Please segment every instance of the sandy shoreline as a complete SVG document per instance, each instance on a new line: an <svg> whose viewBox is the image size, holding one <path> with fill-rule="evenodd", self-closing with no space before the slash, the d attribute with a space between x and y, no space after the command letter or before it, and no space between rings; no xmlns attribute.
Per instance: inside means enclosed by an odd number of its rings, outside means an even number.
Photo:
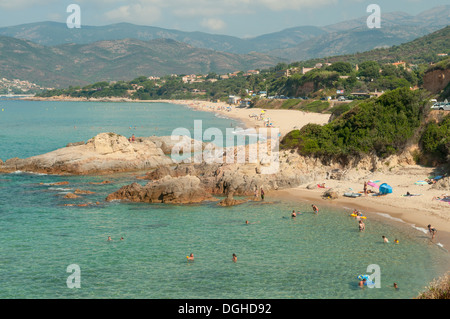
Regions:
<svg viewBox="0 0 450 319"><path fill-rule="evenodd" d="M268 195L277 198L296 201L311 201L317 204L342 208L350 212L355 208L372 217L381 218L386 222L396 222L393 218L397 218L416 227L422 231L427 229L429 223L438 230L434 243L442 243L446 250L450 250L450 203L432 199L445 194L450 195L449 191L434 189L429 185L420 186L414 183L436 175L434 168L427 168L415 165L409 166L397 166L393 169L375 172L363 171L352 171L352 177L345 180L320 180L315 183L325 183L326 187L359 192L363 190L363 182L368 180L381 181L376 184L387 183L393 187L393 193L385 196L364 196L357 198L342 197L335 200L327 200L322 198L324 189L318 188L310 190L304 185L295 188L270 192ZM211 102L195 100L155 100L105 99L90 99L48 98L33 98L30 100L71 101L97 101L116 102L167 103L184 105L198 111L208 111L240 121L248 128L256 128L264 127L264 121L249 116L253 114L260 116L262 109L230 107L226 102ZM281 136L296 128L300 128L309 123L324 124L328 122L330 115L310 113L294 110L278 110L268 109L264 114L264 118L269 118L274 127L280 128ZM401 196L408 192L421 195L409 197ZM392 219L385 218L376 213L388 214ZM370 187L374 191L378 191Z"/></svg>
<svg viewBox="0 0 450 319"><path fill-rule="evenodd" d="M352 213L353 209L357 209L370 219L379 220L385 223L397 224L403 226L408 225L412 228L414 227L418 233L418 236L426 236L431 238L427 231L427 225L431 224L438 229L436 236L432 243L438 244L448 252L450 245L450 223L447 221L443 222L441 217L433 216L428 213L423 214L418 210L409 210L407 211L403 208L394 206L388 202L379 201L376 203L370 199L366 200L361 198L356 199L343 197L338 199L331 200L322 198L322 191L309 190L299 187L297 188L268 192L267 197L277 199L303 203L306 201L321 207L328 207L346 211L348 214ZM391 242L394 239L390 238Z"/></svg>

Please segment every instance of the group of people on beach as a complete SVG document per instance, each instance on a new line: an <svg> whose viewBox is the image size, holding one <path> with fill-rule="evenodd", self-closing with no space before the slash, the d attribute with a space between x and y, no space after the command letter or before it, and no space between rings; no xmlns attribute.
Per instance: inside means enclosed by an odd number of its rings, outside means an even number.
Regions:
<svg viewBox="0 0 450 319"><path fill-rule="evenodd" d="M261 202L262 201L264 201L265 194L263 189L261 186L260 191ZM258 189L259 188L255 187L254 195L254 199L255 201L258 200Z"/></svg>

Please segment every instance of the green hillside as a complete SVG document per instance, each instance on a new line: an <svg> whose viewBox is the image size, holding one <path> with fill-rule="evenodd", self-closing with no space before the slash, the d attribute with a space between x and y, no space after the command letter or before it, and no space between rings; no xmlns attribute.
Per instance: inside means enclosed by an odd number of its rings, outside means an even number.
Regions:
<svg viewBox="0 0 450 319"><path fill-rule="evenodd" d="M42 85L57 87L67 87L71 85L86 85L97 81L130 80L144 74L158 76L170 74L192 74L213 72L222 73L259 68L266 68L274 65L280 61L279 59L256 53L241 55L197 48L174 40L160 39L149 41L143 41L131 39L95 42L90 44L67 44L54 47L41 46L31 42L8 37L0 37L0 76L10 79L16 78L23 79Z"/></svg>

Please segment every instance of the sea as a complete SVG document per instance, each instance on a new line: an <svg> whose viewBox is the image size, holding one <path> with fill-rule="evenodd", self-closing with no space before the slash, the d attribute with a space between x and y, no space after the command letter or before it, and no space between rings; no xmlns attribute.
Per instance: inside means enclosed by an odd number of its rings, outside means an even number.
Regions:
<svg viewBox="0 0 450 319"><path fill-rule="evenodd" d="M450 260L447 248L431 242L428 234L403 222L394 220L388 216L368 217L365 232L359 232L357 222L346 208L321 208L320 214L313 214L308 201L282 200L267 195L265 202L249 202L233 207L219 207L216 202L188 205L149 204L105 201L106 195L132 182L146 183L136 178L136 172L96 176L62 176L16 172L0 175L0 298L5 299L408 299L416 297L429 283L447 270ZM170 135L174 129L181 127L193 132L195 120L202 120L203 129L239 127L242 123L210 112L195 111L184 105L158 103L34 101L2 99L0 103L0 157L3 161L15 157L23 158L48 152L63 147L72 142L86 141L99 133L112 132L126 136ZM359 288L359 275L372 275L376 287ZM92 191L76 199L64 199L66 194L77 189ZM296 218L289 217L293 209L299 212ZM383 243L381 235L387 236L391 243ZM192 252L194 261L186 259ZM398 283L398 289L393 288L393 282ZM234 253L238 262L231 261ZM400 244L393 244L394 239L398 239ZM112 183L101 184L105 179Z"/></svg>

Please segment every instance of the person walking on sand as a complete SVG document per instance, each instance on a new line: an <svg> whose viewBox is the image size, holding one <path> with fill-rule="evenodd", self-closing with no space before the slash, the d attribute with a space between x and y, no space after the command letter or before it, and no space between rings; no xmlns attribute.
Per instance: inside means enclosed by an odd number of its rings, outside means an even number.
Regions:
<svg viewBox="0 0 450 319"><path fill-rule="evenodd" d="M365 225L362 221L361 219L359 222L359 231L361 232L365 230Z"/></svg>
<svg viewBox="0 0 450 319"><path fill-rule="evenodd" d="M264 201L264 194L265 196L263 188L261 186L260 192L261 196L261 200Z"/></svg>
<svg viewBox="0 0 450 319"><path fill-rule="evenodd" d="M431 240L432 239L433 240L437 231L434 227L430 226L432 225L430 223L428 226L428 229L430 233L432 236Z"/></svg>
<svg viewBox="0 0 450 319"><path fill-rule="evenodd" d="M313 204L312 207L314 213L317 214L319 213L319 210L317 206Z"/></svg>
<svg viewBox="0 0 450 319"><path fill-rule="evenodd" d="M365 180L363 190L365 195L366 197L368 193L367 192L367 183Z"/></svg>

